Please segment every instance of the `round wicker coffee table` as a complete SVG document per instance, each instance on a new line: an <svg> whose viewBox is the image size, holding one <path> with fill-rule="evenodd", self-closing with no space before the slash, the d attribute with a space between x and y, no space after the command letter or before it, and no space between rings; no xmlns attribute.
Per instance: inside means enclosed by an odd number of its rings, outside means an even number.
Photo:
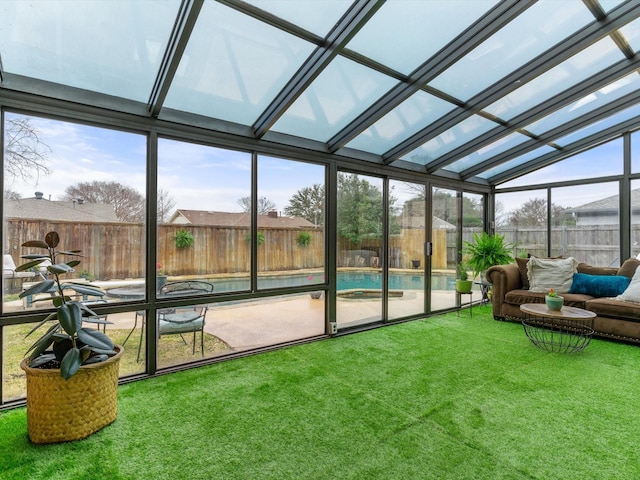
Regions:
<svg viewBox="0 0 640 480"><path fill-rule="evenodd" d="M558 311L549 310L545 304L522 304L519 309L524 313L525 318L522 322L526 335L536 347L550 352L573 353L581 351L588 346L594 333L593 329L595 313L575 307L564 306Z"/></svg>

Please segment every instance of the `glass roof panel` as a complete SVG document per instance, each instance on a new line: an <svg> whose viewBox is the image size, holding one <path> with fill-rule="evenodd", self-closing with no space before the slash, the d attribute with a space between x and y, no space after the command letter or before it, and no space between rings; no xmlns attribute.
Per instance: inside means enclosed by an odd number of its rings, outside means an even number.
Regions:
<svg viewBox="0 0 640 480"><path fill-rule="evenodd" d="M376 61L405 74L409 74L474 22L496 4L496 0L449 0L445 2L438 2L419 0L387 1L349 43L347 47Z"/></svg>
<svg viewBox="0 0 640 480"><path fill-rule="evenodd" d="M483 172L477 176L480 178L487 179L505 172L511 169L522 165L536 158L556 150L552 147L545 145L544 146L496 166Z"/></svg>
<svg viewBox="0 0 640 480"><path fill-rule="evenodd" d="M634 72L610 84L597 91L592 93L569 105L525 127L530 132L539 135L609 103L627 94L640 89L640 75L636 72Z"/></svg>
<svg viewBox="0 0 640 480"><path fill-rule="evenodd" d="M612 64L625 58L622 53L610 37L605 37L600 41L581 51L566 61L558 65L487 107L485 111L503 119L510 119L518 115L576 84Z"/></svg>
<svg viewBox="0 0 640 480"><path fill-rule="evenodd" d="M612 141L584 151L572 156L509 181L501 184L501 188L548 183L551 177L554 182L567 181L578 179L603 177L623 174L623 139L619 138ZM593 186L589 187L593 190Z"/></svg>
<svg viewBox="0 0 640 480"><path fill-rule="evenodd" d="M166 107L248 125L253 123L315 48L314 45L215 2L205 2L164 104Z"/></svg>
<svg viewBox="0 0 640 480"><path fill-rule="evenodd" d="M357 149L378 154L383 154L397 144L416 133L430 123L434 121L453 109L454 105L431 95L423 91L418 91L413 95L347 144L346 147Z"/></svg>
<svg viewBox="0 0 640 480"><path fill-rule="evenodd" d="M601 5L605 12L609 12L613 9L626 1L627 0L599 0L600 5Z"/></svg>
<svg viewBox="0 0 640 480"><path fill-rule="evenodd" d="M152 0L107 2L90 2L42 0L26 1L0 1L0 55L4 71L15 74L143 102L148 101L180 4L179 0L156 2Z"/></svg>
<svg viewBox="0 0 640 480"><path fill-rule="evenodd" d="M482 162L487 160L494 156L510 149L530 139L530 138L517 132L514 132L490 144L463 158L462 158L447 166L444 169L452 172L459 173Z"/></svg>
<svg viewBox="0 0 640 480"><path fill-rule="evenodd" d="M594 18L581 0L565 1L561 3L547 0L535 4L431 82L430 86L434 87L461 100L467 100L540 54L588 23L593 22ZM491 68L485 67L491 64Z"/></svg>
<svg viewBox="0 0 640 480"><path fill-rule="evenodd" d="M339 55L331 62L305 91L280 118L273 126L272 130L279 132L326 142L375 101L384 95L398 81Z"/></svg>
<svg viewBox="0 0 640 480"><path fill-rule="evenodd" d="M620 28L620 32L628 42L634 51L634 52L638 52L640 49L640 19L637 19Z"/></svg>
<svg viewBox="0 0 640 480"><path fill-rule="evenodd" d="M609 128L638 116L640 116L640 105L636 105L617 113L607 118L591 124L586 127L572 133L556 140L553 142L561 146L565 146L581 139Z"/></svg>
<svg viewBox="0 0 640 480"><path fill-rule="evenodd" d="M304 9L299 2L288 0L246 0L244 1L303 28L319 36L325 37L330 30L347 10L353 2L350 0L304 0Z"/></svg>
<svg viewBox="0 0 640 480"><path fill-rule="evenodd" d="M482 134L495 127L496 123L486 119L477 115L473 115L458 124L405 155L401 159L411 162L426 165L443 155L462 145L477 136Z"/></svg>

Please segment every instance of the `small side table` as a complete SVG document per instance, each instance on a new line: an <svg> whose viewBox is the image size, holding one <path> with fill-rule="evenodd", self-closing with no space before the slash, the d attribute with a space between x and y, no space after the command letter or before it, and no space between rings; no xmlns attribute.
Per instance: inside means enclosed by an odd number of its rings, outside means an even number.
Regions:
<svg viewBox="0 0 640 480"><path fill-rule="evenodd" d="M472 317L472 302L473 290L469 291L471 292L466 292L464 293L456 291L457 294L460 295L461 302L460 303L460 307L461 308L457 310L457 314L459 317L459 312L463 305L462 300L462 295L469 295L469 301L468 303L469 307L470 317Z"/></svg>
<svg viewBox="0 0 640 480"><path fill-rule="evenodd" d="M524 330L527 336L536 347L550 352L573 353L581 351L588 346L594 333L593 329L595 313L575 307L564 306L558 311L549 310L545 304L522 304L519 309L525 314L525 318L522 322Z"/></svg>
<svg viewBox="0 0 640 480"><path fill-rule="evenodd" d="M480 289L481 295L481 300L480 305L486 305L490 303L489 292L492 285L493 284L483 281L474 281L474 284L478 285Z"/></svg>

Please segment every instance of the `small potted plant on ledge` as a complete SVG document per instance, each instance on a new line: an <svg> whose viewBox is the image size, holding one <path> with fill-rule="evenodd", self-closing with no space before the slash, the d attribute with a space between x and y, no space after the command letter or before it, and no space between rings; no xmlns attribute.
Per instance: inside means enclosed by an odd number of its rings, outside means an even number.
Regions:
<svg viewBox="0 0 640 480"><path fill-rule="evenodd" d="M468 279L468 275L467 266L465 262L460 262L457 266L458 278L456 279L455 286L457 293L470 293L473 285L472 281Z"/></svg>
<svg viewBox="0 0 640 480"><path fill-rule="evenodd" d="M562 307L564 302L564 298L556 293L552 287L548 293L545 297L545 302L549 310L556 311L560 311Z"/></svg>
<svg viewBox="0 0 640 480"><path fill-rule="evenodd" d="M62 282L60 276L74 271L80 260L60 261L62 256L81 257L80 250L56 250L60 240L57 232L49 232L43 241L37 240L25 242L22 247L45 249L46 253L21 255L29 261L16 269L28 270L48 260L47 270L52 277L36 284L21 293L21 297L45 293L49 295L43 300L52 301L56 309L32 329L27 336L44 326L47 330L28 350L20 367L26 372L27 386L27 418L29 437L33 443L54 443L85 438L115 420L117 411L118 366L124 348L113 344L109 337L95 328L84 328L83 322L98 324L111 323L100 317L81 301L72 299L69 290L85 298L92 296L103 297L104 291L88 285Z"/></svg>

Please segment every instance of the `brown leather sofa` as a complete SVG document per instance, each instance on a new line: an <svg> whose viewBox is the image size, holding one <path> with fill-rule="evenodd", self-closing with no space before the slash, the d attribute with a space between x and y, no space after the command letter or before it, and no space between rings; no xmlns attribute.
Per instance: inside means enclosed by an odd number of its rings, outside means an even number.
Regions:
<svg viewBox="0 0 640 480"><path fill-rule="evenodd" d="M596 336L629 342L640 343L640 304L622 301L611 298L597 298L583 294L562 293L565 305L582 308L593 312L597 315L594 321L594 330ZM486 278L493 285L492 298L492 306L494 319L520 322L524 317L520 309L520 304L531 303L544 303L545 293L533 292L525 288L523 276L527 276L517 264L498 265L489 268L486 273ZM605 267L595 267L582 263L577 266L578 272L594 275L619 275L623 274L631 278L640 261L631 258L625 262L621 268Z"/></svg>

